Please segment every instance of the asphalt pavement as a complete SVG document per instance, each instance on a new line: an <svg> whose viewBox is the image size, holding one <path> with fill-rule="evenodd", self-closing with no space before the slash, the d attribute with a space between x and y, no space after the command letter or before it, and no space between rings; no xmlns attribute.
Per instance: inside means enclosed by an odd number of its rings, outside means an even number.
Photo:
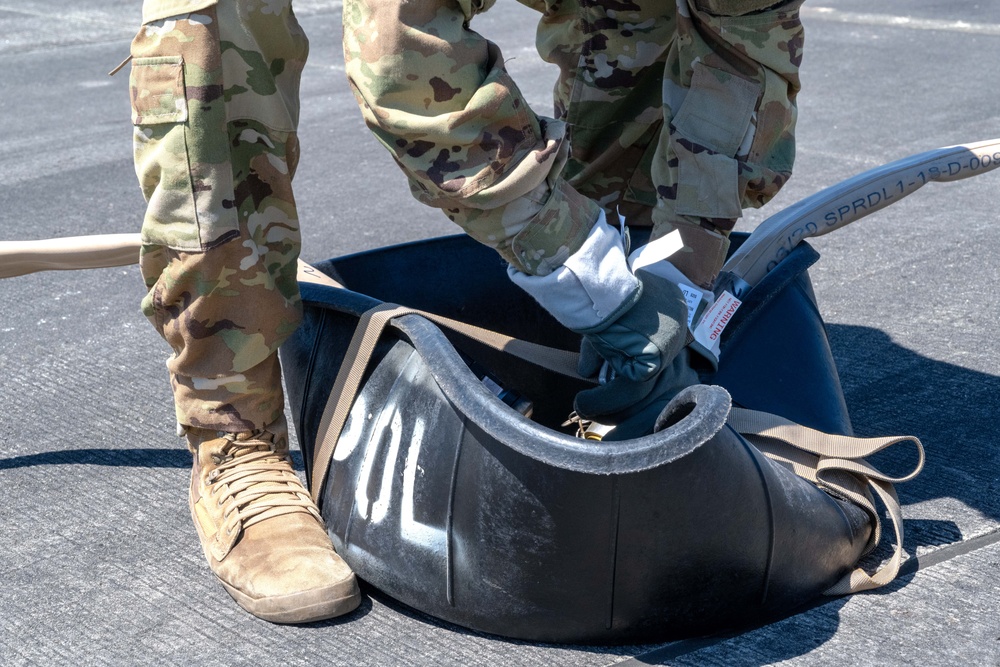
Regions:
<svg viewBox="0 0 1000 667"><path fill-rule="evenodd" d="M165 365L167 350L137 309L144 290L136 267L43 273L0 281L0 665L305 665L770 665L1000 665L1000 451L992 412L1000 406L1000 350L995 343L1000 307L1000 171L959 182L932 185L875 215L812 243L823 256L810 271L856 431L861 435L914 434L927 447L927 467L917 480L899 486L906 527L904 574L879 592L826 600L784 620L737 633L661 644L620 646L555 646L504 640L434 621L368 588L361 608L345 618L303 627L281 627L254 619L236 606L206 568L185 501L190 456L175 436ZM816 0L805 7L806 43L795 176L773 203L743 219L742 230L822 188L878 165L928 149L1000 137L1000 2ZM132 168L126 69L113 78L106 74L125 58L139 18L138 4L124 0L28 0L0 2L0 240L137 231L144 208ZM457 231L441 214L412 201L402 175L364 127L342 71L339 3L305 0L295 10L313 43L302 91L302 160L296 180L306 259L314 260ZM536 109L548 111L553 72L533 53L533 11L507 0L473 22L475 28L501 44L510 69Z"/></svg>

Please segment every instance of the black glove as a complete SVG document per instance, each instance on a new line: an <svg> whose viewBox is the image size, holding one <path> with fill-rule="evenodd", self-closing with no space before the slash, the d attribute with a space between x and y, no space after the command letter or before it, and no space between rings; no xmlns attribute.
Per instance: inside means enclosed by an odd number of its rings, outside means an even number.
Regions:
<svg viewBox="0 0 1000 667"><path fill-rule="evenodd" d="M688 339L686 302L679 288L667 280L640 270L636 275L642 284L642 295L627 311L597 331L586 331L582 342L579 372L587 378L596 375L605 360L613 370L613 379L600 386L580 392L575 399L574 409L583 418L618 426L610 435L617 440L652 432L653 423L662 408L683 388L698 382L697 374L689 367L685 345Z"/></svg>

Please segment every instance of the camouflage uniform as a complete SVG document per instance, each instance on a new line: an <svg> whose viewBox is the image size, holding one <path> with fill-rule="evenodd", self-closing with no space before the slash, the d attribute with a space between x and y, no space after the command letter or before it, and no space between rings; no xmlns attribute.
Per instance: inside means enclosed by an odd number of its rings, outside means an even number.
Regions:
<svg viewBox="0 0 1000 667"><path fill-rule="evenodd" d="M148 0L143 5L143 26L132 45L131 95L135 133L135 161L138 178L149 203L142 230L141 269L149 291L141 307L175 352L169 361L179 424L230 431L258 430L280 418L284 407L276 349L297 327L301 314L295 267L300 245L299 226L291 186L299 155L297 136L299 79L309 46L291 11L291 0L206 1Z"/></svg>
<svg viewBox="0 0 1000 667"><path fill-rule="evenodd" d="M404 3L394 0L344 0L346 69L368 124L407 174L413 194L422 202L441 208L471 236L493 247L519 271L545 276L581 246L597 216L597 202L610 213L617 207L632 224L652 224L657 237L678 226L687 242L686 256L675 262L697 283L709 285L727 249L725 237L744 207L763 205L789 177L794 153L793 131L803 35L796 0L771 8L776 0L521 0L541 13L536 45L543 58L561 68L555 91L555 119L534 115L505 71L499 48L468 28L474 15L490 8L493 0L438 0Z"/></svg>
<svg viewBox="0 0 1000 667"><path fill-rule="evenodd" d="M655 236L680 227L688 247L677 265L703 286L711 282L725 252L726 237L744 207L764 204L790 176L802 32L796 0L768 9L774 0L521 0L542 13L536 42L543 58L559 66L554 119L534 114L505 70L499 48L468 28L473 15L489 9L494 0L344 0L344 44L348 75L370 128L399 162L418 200L441 209L474 238L493 247L518 270L541 277L553 271L582 245L601 209L622 211L631 224L653 224ZM175 351L170 361L179 423L233 431L259 428L277 419L282 405L276 348L298 325L300 308L294 274L300 239L291 183L297 160L298 81L308 47L287 0L145 0L143 26L133 45L132 93L137 172L149 205L143 229L142 269L149 291L142 308Z"/></svg>

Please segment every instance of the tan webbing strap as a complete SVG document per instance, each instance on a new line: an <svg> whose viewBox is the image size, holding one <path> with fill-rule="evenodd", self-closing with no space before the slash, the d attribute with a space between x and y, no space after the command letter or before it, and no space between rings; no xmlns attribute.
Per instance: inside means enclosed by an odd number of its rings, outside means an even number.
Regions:
<svg viewBox="0 0 1000 667"><path fill-rule="evenodd" d="M318 502L321 487L327 473L338 441L374 348L384 328L393 318L408 314L418 314L440 325L460 333L500 351L509 353L552 371L571 377L582 379L576 372L578 353L549 347L518 339L421 310L390 304L383 304L364 313L360 319L330 393L317 433L319 444L315 450L311 479L311 491L314 501Z"/></svg>
<svg viewBox="0 0 1000 667"><path fill-rule="evenodd" d="M866 553L877 545L881 537L881 528L878 514L868 487L876 492L885 506L895 531L894 555L872 575L857 567L825 592L829 595L842 595L880 587L892 581L898 573L902 558L903 528L901 508L893 484L913 479L924 466L924 450L918 438L910 436L874 438L860 438L823 433L789 421L776 415L733 407L728 420L730 426L746 437L765 455L789 468L798 475L864 508L872 516L875 528ZM888 447L904 441L912 442L918 451L918 462L910 472L900 477L892 477L878 470L864 459Z"/></svg>
<svg viewBox="0 0 1000 667"><path fill-rule="evenodd" d="M394 316L404 314L408 310L392 304L383 304L364 313L360 319L330 393L318 430L319 443L315 450L311 478L311 494L315 502L319 503L319 494L340 435L372 351L385 324Z"/></svg>

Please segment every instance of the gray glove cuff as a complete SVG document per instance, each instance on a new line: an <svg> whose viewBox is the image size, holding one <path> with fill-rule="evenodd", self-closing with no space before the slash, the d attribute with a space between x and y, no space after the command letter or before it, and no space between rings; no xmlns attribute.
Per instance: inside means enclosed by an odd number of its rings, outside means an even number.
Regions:
<svg viewBox="0 0 1000 667"><path fill-rule="evenodd" d="M543 276L530 275L510 266L507 271L510 279L529 294L562 324L568 328L583 333L601 329L633 305L641 295L641 284L628 267L621 234L607 223L603 211L581 248L550 274Z"/></svg>

